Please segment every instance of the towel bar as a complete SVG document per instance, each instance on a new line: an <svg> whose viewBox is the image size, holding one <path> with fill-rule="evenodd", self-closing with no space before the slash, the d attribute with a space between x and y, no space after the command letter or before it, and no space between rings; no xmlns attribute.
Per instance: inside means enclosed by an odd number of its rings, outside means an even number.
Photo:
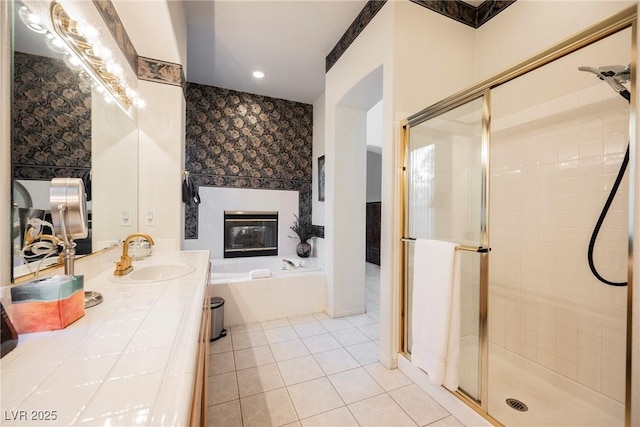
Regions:
<svg viewBox="0 0 640 427"><path fill-rule="evenodd" d="M483 253L487 253L492 250L490 249L492 248L486 248L481 246L479 247L469 246L463 245L459 245L454 249L459 250L461 250L473 252ZM403 237L401 240L402 242L415 243L416 239L414 238L407 238Z"/></svg>

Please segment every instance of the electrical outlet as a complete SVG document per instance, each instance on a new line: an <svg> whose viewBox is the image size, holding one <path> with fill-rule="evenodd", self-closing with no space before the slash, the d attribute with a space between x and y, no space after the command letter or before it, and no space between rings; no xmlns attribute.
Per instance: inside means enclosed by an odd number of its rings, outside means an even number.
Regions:
<svg viewBox="0 0 640 427"><path fill-rule="evenodd" d="M128 210L123 210L121 213L120 221L120 225L123 226L129 226L131 225L131 221L130 214Z"/></svg>
<svg viewBox="0 0 640 427"><path fill-rule="evenodd" d="M156 224L155 211L153 210L148 210L146 215L145 224L145 225L150 226L155 226Z"/></svg>

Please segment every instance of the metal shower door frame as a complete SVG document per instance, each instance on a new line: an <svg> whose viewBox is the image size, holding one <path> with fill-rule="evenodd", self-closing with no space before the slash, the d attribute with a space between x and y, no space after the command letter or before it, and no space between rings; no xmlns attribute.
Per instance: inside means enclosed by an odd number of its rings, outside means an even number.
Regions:
<svg viewBox="0 0 640 427"><path fill-rule="evenodd" d="M480 230L480 249L468 247L460 247L465 250L478 253L480 257L479 288L479 320L478 324L479 350L478 360L479 384L479 400L460 389L455 394L474 407L479 406L484 416L488 416L487 399L483 399L488 393L488 334L488 279L490 247L489 242L489 181L490 111L490 89L486 88L482 91L460 99L448 105L447 108L422 117L413 127L468 103L482 98L481 120L482 124L481 147L481 172L482 179L481 185ZM402 236L408 236L409 213L408 202L407 160L409 156L409 140L411 125L405 120L402 124L402 169L403 173L401 194L403 211L401 216L402 220ZM408 244L412 239L403 238L402 262L403 268L402 285L403 318L401 323L403 328L402 335L402 350L406 357L410 359L408 344L408 275L407 262ZM492 422L498 422L492 418Z"/></svg>

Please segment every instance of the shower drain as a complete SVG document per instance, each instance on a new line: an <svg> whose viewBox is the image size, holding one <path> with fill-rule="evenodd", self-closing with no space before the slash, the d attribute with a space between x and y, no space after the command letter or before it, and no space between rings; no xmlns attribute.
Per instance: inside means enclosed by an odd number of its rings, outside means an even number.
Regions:
<svg viewBox="0 0 640 427"><path fill-rule="evenodd" d="M507 405L512 408L516 410L521 412L525 412L529 410L528 409L527 405L523 402L517 399L511 398L507 398L506 401Z"/></svg>

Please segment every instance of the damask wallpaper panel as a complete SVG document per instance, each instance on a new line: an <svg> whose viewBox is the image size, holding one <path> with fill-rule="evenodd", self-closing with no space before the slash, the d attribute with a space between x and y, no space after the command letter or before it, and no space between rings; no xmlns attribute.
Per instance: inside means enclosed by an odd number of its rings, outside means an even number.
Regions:
<svg viewBox="0 0 640 427"><path fill-rule="evenodd" d="M91 86L88 81L69 69L63 61L41 56L14 52L14 100L12 112L13 127L12 142L13 178L49 180L54 177L80 177L91 168Z"/></svg>
<svg viewBox="0 0 640 427"><path fill-rule="evenodd" d="M311 223L312 141L312 105L203 85L189 83L186 92L186 167L197 185L208 186L294 190L299 191L300 218ZM197 238L197 206L187 205L185 235L187 239Z"/></svg>

